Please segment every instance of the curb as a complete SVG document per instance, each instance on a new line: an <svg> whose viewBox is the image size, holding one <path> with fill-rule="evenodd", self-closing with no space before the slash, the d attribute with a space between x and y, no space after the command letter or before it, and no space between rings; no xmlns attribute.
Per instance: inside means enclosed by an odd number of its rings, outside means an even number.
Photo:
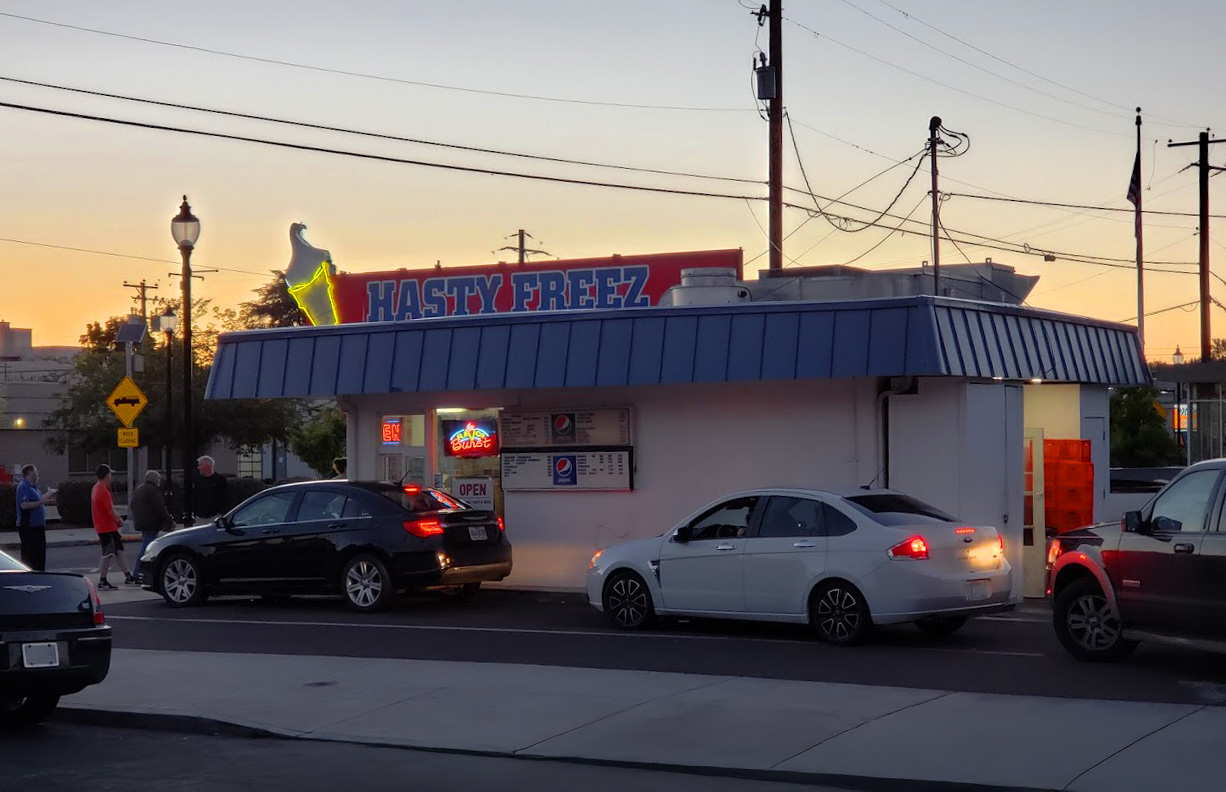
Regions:
<svg viewBox="0 0 1226 792"><path fill-rule="evenodd" d="M94 539L74 540L59 542L49 541L47 544L47 549L98 546L99 542L95 537ZM14 543L6 543L0 544L0 549L7 552L20 551L20 542ZM140 543L144 538L140 535L121 535L123 543Z"/></svg>
<svg viewBox="0 0 1226 792"><path fill-rule="evenodd" d="M473 749L428 747L285 732L269 728L237 724L203 716L80 708L60 705L50 716L50 721L76 724L263 739L305 740L442 754L619 768L705 777L728 777L767 782L830 786L856 792L1010 792L1059 792L1053 789L957 782L773 770L761 770L578 757L529 755L511 752Z"/></svg>

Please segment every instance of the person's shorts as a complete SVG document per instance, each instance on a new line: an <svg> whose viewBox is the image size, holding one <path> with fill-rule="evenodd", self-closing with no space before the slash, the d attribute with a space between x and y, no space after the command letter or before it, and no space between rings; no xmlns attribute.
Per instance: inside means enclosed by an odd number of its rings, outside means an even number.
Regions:
<svg viewBox="0 0 1226 792"><path fill-rule="evenodd" d="M102 557L113 555L123 550L123 544L121 534L117 531L112 531L99 534Z"/></svg>

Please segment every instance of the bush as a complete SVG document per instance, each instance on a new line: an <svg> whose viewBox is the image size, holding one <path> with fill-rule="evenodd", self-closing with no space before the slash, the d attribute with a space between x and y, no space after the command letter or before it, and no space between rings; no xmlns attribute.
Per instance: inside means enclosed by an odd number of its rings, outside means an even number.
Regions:
<svg viewBox="0 0 1226 792"><path fill-rule="evenodd" d="M16 524L16 487L12 484L0 484L0 530L8 531L15 530Z"/></svg>
<svg viewBox="0 0 1226 792"><path fill-rule="evenodd" d="M92 527L91 492L96 480L68 480L59 485L55 500L61 521L66 524Z"/></svg>

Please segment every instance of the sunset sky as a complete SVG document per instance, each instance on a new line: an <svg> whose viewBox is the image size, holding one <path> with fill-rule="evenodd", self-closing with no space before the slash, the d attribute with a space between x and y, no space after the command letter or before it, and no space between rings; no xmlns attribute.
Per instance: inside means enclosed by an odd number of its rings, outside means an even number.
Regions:
<svg viewBox="0 0 1226 792"><path fill-rule="evenodd" d="M0 3L1 77L486 148L755 180L766 178L767 124L755 114L750 67L756 44L767 49L767 35L738 0L504 1L487 0L163 3L8 0ZM0 295L0 318L33 330L38 345L74 343L86 323L129 311L134 293L122 281L156 281L159 297L178 290L171 263L67 251L26 242L177 261L168 223L185 192L204 228L193 261L200 268L225 268L195 286L197 295L234 306L289 260L288 226L303 221L312 244L330 250L342 271L491 263L514 230L525 227L548 252L563 258L743 247L749 274L765 266L765 202L647 194L429 169L0 109L0 247L7 286ZM1226 4L1187 0L1040 0L1011 4L962 0L792 0L784 5L785 97L809 181L819 195L836 196L923 148L932 114L972 139L968 155L941 161L942 190L1123 208L1135 151L1132 107L1143 107L1145 208L1195 213L1195 148L1167 149L1167 139L1190 140L1204 127L1226 130L1220 47ZM1135 271L1067 261L1061 253L1133 259L1132 216L953 198L942 209L947 228L1030 246L1035 256L964 246L963 251L1042 276L1029 304L1117 321L1135 316ZM0 81L2 102L442 163L596 180L764 196L766 187L514 159L141 105ZM1147 275L1147 311L1195 301L1196 218L1148 217L1146 258L1170 263ZM846 234L818 217L788 239L785 253L803 265L844 263L878 243L891 227ZM1148 355L1167 360L1176 345L1196 353L1199 324L1194 310L1172 310L1147 319ZM927 237L895 234L856 266L915 265L930 258ZM846 197L875 211L888 205L912 169L904 164ZM927 221L928 175L922 171L899 200L894 213ZM1226 224L1210 234L1216 273L1226 265ZM1212 180L1215 211L1226 214L1226 177ZM789 150L786 182L804 188L795 157ZM1214 308L1215 335L1226 335L1226 311ZM514 93L603 104L506 97L481 92ZM271 60L367 75L357 76L277 64ZM791 211L785 230L804 224L806 213ZM942 263L965 260L947 241ZM1212 152L1212 163L1226 166L1226 143ZM410 85L403 80L474 89L465 91ZM107 31L127 38L52 25L48 22ZM1214 293L1226 303L1226 285L1214 279Z"/></svg>

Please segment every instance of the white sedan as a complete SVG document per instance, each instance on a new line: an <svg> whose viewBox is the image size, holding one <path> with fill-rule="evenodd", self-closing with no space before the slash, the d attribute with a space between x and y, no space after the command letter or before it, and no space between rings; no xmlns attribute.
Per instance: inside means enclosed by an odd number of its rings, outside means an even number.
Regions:
<svg viewBox="0 0 1226 792"><path fill-rule="evenodd" d="M587 589L589 601L617 627L638 630L657 616L690 616L784 622L810 623L821 640L845 646L862 641L876 625L912 622L928 634L943 635L957 631L971 616L1012 609L1021 601L1012 594L1012 570L1004 554L1003 538L994 527L967 525L907 495L882 489L836 493L816 490L774 489L736 493L708 505L662 536L612 546L596 553L588 564Z"/></svg>

